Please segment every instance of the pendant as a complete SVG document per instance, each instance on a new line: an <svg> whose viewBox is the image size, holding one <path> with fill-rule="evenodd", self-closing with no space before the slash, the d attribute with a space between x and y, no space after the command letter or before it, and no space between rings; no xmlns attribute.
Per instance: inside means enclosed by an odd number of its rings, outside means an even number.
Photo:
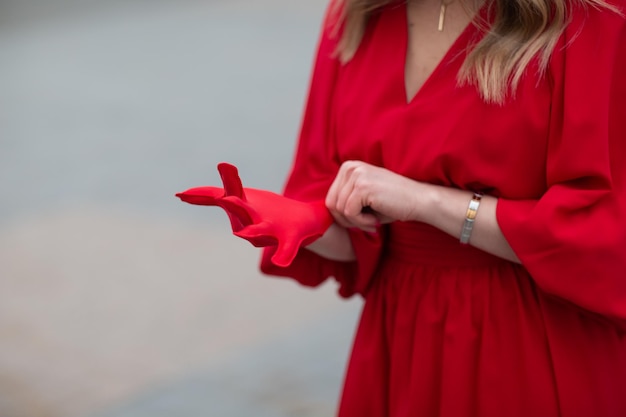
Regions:
<svg viewBox="0 0 626 417"><path fill-rule="evenodd" d="M446 13L447 5L446 3L442 1L441 4L439 19L438 27L438 31L442 32L444 28L445 15Z"/></svg>

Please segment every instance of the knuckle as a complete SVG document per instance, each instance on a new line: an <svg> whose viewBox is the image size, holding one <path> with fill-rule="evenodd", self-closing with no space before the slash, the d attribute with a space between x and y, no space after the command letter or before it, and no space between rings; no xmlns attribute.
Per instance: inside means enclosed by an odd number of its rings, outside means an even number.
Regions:
<svg viewBox="0 0 626 417"><path fill-rule="evenodd" d="M371 189L372 185L371 180L370 182L367 178L361 177L359 177L355 179L353 187L357 193L363 196L365 194L369 194L369 190Z"/></svg>
<svg viewBox="0 0 626 417"><path fill-rule="evenodd" d="M344 162L343 161L341 168L349 172L351 172L358 168L360 166L360 162L358 161L352 160L348 160Z"/></svg>
<svg viewBox="0 0 626 417"><path fill-rule="evenodd" d="M329 194L325 199L325 204L326 208L332 211L334 208L334 198L332 198Z"/></svg>

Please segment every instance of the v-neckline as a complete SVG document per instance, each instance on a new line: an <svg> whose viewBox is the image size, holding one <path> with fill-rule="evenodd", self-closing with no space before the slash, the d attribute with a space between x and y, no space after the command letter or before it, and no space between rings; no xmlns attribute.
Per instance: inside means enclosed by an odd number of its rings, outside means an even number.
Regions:
<svg viewBox="0 0 626 417"><path fill-rule="evenodd" d="M401 68L401 81L400 85L405 106L409 106L415 102L423 95L423 91L428 88L442 71L444 66L450 63L456 55L461 52L461 46L467 46L469 42L469 37L474 33L477 28L474 22L477 17L483 16L484 3L479 9L453 42L440 60L411 98L409 97L406 85L406 72L408 55L409 37L408 2L404 2L403 6L399 7L401 11L402 24L400 25L402 42L400 50L402 51Z"/></svg>

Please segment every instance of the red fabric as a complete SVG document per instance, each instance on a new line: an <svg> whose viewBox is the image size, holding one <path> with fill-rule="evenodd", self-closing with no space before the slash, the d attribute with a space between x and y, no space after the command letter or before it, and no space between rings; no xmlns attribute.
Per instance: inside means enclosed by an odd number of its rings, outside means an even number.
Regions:
<svg viewBox="0 0 626 417"><path fill-rule="evenodd" d="M375 240L363 233L351 233L359 263L345 264L325 260L303 249L288 268L264 268L313 286L334 275L344 296L357 292L365 295L365 304L349 363L339 417L626 417L626 115L626 26L622 18L604 9L574 9L572 21L558 43L545 77L538 77L536 62L528 68L515 97L502 106L485 104L472 86L457 87L456 77L468 46L481 35L473 25L466 29L412 101L405 100L404 71L407 37L406 6L394 1L372 20L355 58L343 67L331 56L336 43L326 22L320 44L295 161L284 194L307 202L323 198L342 161L364 160L417 180L499 196L497 218L504 234L523 263L523 267L459 244L457 240L421 223L397 223L387 226Z"/></svg>
<svg viewBox="0 0 626 417"><path fill-rule="evenodd" d="M273 253L269 261L278 266L287 266L292 262L299 248L307 245L323 235L333 221L332 217L322 201L310 202L300 202L268 191L249 188L244 188L235 166L222 162L218 167L224 188L209 186L192 188L175 195L183 201L191 204L221 207L225 210L230 220L233 233L237 236L247 240L257 247L273 247Z"/></svg>
<svg viewBox="0 0 626 417"><path fill-rule="evenodd" d="M326 35L334 30L332 7L329 7L312 77L308 101L303 119L299 144L290 176L284 190L285 196L304 201L313 201L324 198L340 166L340 161L335 142L334 121L331 104L334 95L339 67L337 60L333 59L335 44ZM261 262L261 269L264 273L276 276L290 277L307 286L316 286L332 276L340 283L339 294L346 297L359 293L363 294L367 289L381 253L384 231L380 230L377 235L357 230L349 230L358 261L353 263L329 261L305 249L301 251L294 261L289 266L280 267L270 261L274 248L265 248Z"/></svg>

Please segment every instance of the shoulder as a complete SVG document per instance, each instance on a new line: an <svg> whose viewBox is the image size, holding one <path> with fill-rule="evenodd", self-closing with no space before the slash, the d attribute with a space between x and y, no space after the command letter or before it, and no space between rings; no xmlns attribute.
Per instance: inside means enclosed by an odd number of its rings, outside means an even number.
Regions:
<svg viewBox="0 0 626 417"><path fill-rule="evenodd" d="M626 42L626 0L609 0L603 5L591 4L587 1L579 0L567 0L568 23L556 45L552 54L551 65L557 72L561 72L563 66L573 65L586 67L590 70L596 69L601 70L613 64L624 47Z"/></svg>
<svg viewBox="0 0 626 417"><path fill-rule="evenodd" d="M604 4L592 3L588 1L578 0L568 0L568 8L570 21L565 31L566 37L573 41L580 36L594 38L598 41L602 39L602 42L623 36L626 29L626 0L606 0ZM611 39L604 39L607 35Z"/></svg>
<svg viewBox="0 0 626 417"><path fill-rule="evenodd" d="M326 6L322 26L322 31L325 36L331 38L336 38L340 33L344 14L345 0L329 0Z"/></svg>
<svg viewBox="0 0 626 417"><path fill-rule="evenodd" d="M317 53L318 51L318 58L323 55L326 58L334 58L336 54L336 50L340 39L343 13L343 6L346 0L329 0L325 8L321 25L319 32Z"/></svg>

